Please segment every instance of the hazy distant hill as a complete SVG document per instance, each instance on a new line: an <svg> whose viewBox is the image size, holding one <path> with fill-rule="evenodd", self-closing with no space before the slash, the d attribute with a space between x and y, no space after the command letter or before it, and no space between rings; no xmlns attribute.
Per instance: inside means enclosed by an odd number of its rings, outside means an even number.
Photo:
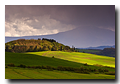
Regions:
<svg viewBox="0 0 120 84"><path fill-rule="evenodd" d="M43 38L54 39L59 42L65 44L63 45L67 45L71 47L72 47L72 45L78 48L84 48L90 46L106 45L114 45L115 43L115 32L109 30L98 28L100 29L96 28L92 28L92 26L90 29L86 27L82 28L84 27L80 28L77 28L69 31L63 32L61 32L57 34L47 35L36 36L32 36L16 37L5 37L5 42L6 42L19 39L23 38L24 39L34 39Z"/></svg>
<svg viewBox="0 0 120 84"><path fill-rule="evenodd" d="M102 49L103 50L105 48L112 48L110 47L115 48L115 45L112 46L104 46L92 47L87 48L90 49Z"/></svg>
<svg viewBox="0 0 120 84"><path fill-rule="evenodd" d="M96 54L101 55L107 56L114 57L115 57L115 48L105 48Z"/></svg>
<svg viewBox="0 0 120 84"><path fill-rule="evenodd" d="M111 46L102 46L94 47L82 48L77 48L80 49L99 49L103 50L105 48L112 48L110 47L115 48L115 45Z"/></svg>

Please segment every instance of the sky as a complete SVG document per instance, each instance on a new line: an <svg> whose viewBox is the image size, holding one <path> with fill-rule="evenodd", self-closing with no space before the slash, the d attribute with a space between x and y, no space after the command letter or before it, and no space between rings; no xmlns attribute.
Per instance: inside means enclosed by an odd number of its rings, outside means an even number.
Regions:
<svg viewBox="0 0 120 84"><path fill-rule="evenodd" d="M85 26L90 26L95 27L99 29L100 28L109 30L115 32L115 6L113 5L5 5L5 36L11 36L13 37L24 36L43 35L56 34L60 32L64 32L75 29L76 28L81 28Z"/></svg>

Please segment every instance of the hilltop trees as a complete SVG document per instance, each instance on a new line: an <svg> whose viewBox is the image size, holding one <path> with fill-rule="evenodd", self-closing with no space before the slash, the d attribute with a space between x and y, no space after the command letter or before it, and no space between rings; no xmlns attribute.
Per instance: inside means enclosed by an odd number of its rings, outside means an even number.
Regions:
<svg viewBox="0 0 120 84"><path fill-rule="evenodd" d="M57 42L53 39L42 38L42 40L46 40L52 42Z"/></svg>
<svg viewBox="0 0 120 84"><path fill-rule="evenodd" d="M49 39L43 38L42 39L38 38L38 40L33 39L27 40L23 39L19 39L17 40L11 41L5 44L5 51L10 52L19 52L17 53L26 52L30 52L45 51L69 51L70 52L75 50L75 48L71 48L68 46L66 46L62 44L57 42L53 39Z"/></svg>

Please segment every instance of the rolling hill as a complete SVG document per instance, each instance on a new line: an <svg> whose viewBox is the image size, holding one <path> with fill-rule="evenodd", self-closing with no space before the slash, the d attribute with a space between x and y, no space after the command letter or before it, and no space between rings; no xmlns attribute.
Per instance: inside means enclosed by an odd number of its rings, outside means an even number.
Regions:
<svg viewBox="0 0 120 84"><path fill-rule="evenodd" d="M115 58L111 57L103 56L92 54L87 53L73 52L69 52L55 51L45 51L41 52L28 52L27 54L39 55L42 56L46 57L50 57L54 56L56 58L66 60L75 62L80 63L84 63L82 64L87 63L89 65L96 65L97 64L105 66L115 67Z"/></svg>
<svg viewBox="0 0 120 84"><path fill-rule="evenodd" d="M21 39L15 40L5 43L5 74L6 72L5 78L8 79L50 79L89 79L90 76L92 77L90 79L115 79L115 58L111 57L97 55L93 54L76 52L75 47L71 48L69 46L59 43L55 40L54 39L50 39L42 38L43 39L38 38L37 40L33 39L27 40L29 39ZM29 73L37 73L37 75L33 75ZM69 74L71 75L73 76L69 76ZM60 77L65 76L62 78ZM54 74L49 74L52 73ZM57 75L60 74L62 75Z"/></svg>
<svg viewBox="0 0 120 84"><path fill-rule="evenodd" d="M75 50L74 46L73 48L70 48L70 47L57 42L53 39L49 39L43 38L42 39L38 38L38 40L32 39L28 40L24 39L20 39L12 41L5 43L5 51L10 52L16 52L14 53L19 52L19 53L24 52L34 52L37 51L35 52L40 51L50 51L48 50L53 51L69 51L70 52L75 51Z"/></svg>
<svg viewBox="0 0 120 84"><path fill-rule="evenodd" d="M115 79L115 75L111 75L105 73L107 72L100 72L100 70L109 70L109 72L107 73L115 72L115 58L103 56L99 56L91 54L82 53L76 52L72 52L54 51L44 51L40 52L36 52L18 53L6 52L5 55L5 66L6 64L5 73L6 73L5 76L6 79ZM89 73L85 74L86 73L79 73L78 71L76 72L66 71L62 70L64 71L57 70L60 65L62 69L63 67L67 68L71 67L71 68L76 70L80 68L86 70L97 70L97 72L95 71L94 73L93 71ZM55 70L39 69L37 69L33 68L38 66L42 66L47 67L47 66L56 68ZM27 66L27 67L25 68L15 67L11 67L8 65L12 63L16 66L20 66L21 64ZM36 74L31 74L31 73L35 73ZM55 56L54 57L54 58L51 57ZM87 65L84 64L88 63L87 64ZM28 68L27 68L28 66L30 67ZM109 67L104 67L107 66Z"/></svg>

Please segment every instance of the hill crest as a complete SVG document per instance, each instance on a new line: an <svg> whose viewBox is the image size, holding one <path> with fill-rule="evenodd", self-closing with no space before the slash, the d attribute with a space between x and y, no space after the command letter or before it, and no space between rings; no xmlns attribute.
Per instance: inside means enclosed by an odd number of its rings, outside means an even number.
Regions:
<svg viewBox="0 0 120 84"><path fill-rule="evenodd" d="M19 52L17 53L24 52L31 52L46 51L66 51L70 52L75 51L75 50L74 46L73 48L70 48L70 47L57 42L55 41L57 40L51 39L41 38L43 39L38 38L38 40L32 39L27 40L29 39L20 39L12 41L5 43L5 51L12 52Z"/></svg>

